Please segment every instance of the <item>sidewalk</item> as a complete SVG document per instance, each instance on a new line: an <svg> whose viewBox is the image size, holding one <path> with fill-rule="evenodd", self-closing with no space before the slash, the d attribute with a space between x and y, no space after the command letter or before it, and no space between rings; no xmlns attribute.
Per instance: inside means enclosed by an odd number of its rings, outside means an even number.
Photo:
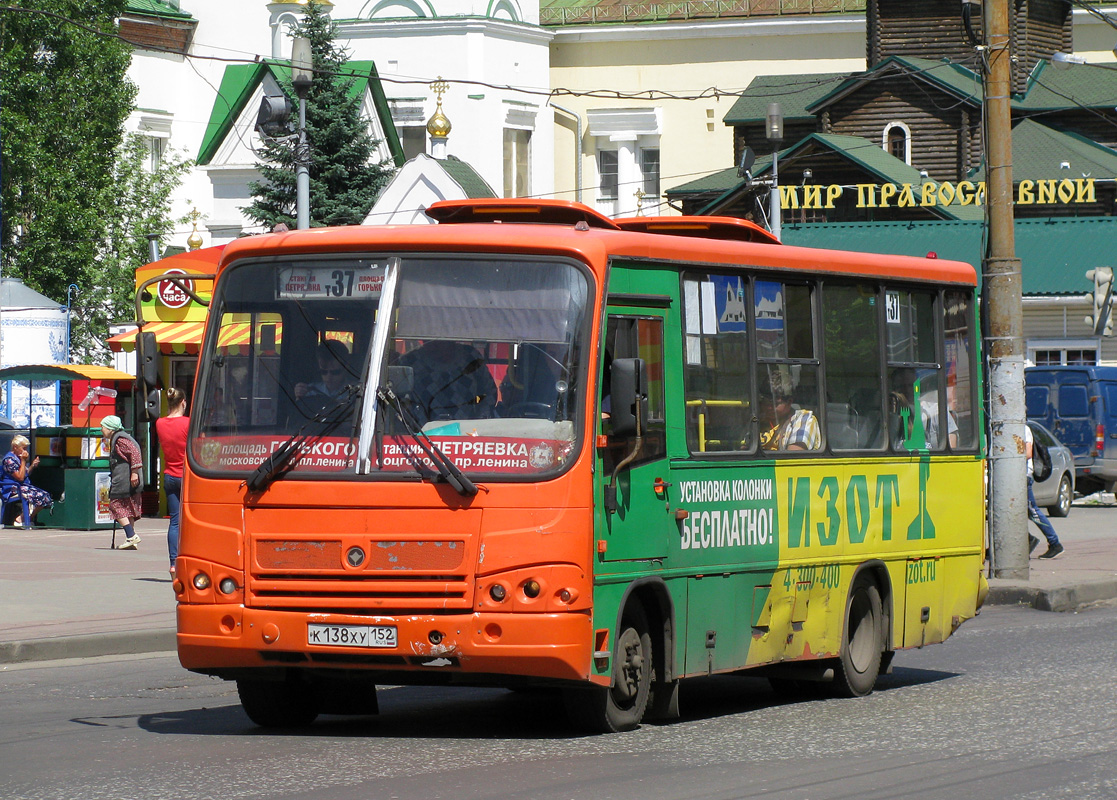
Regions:
<svg viewBox="0 0 1117 800"><path fill-rule="evenodd" d="M175 602L167 569L166 520L153 518L136 523L142 541L137 551L111 551L111 531L26 530L0 529L0 664L81 657L167 651L175 650ZM1026 604L1041 610L1068 611L1089 603L1117 598L1117 505L1110 494L1102 496L1108 502L1089 504L1079 501L1065 520L1052 520L1067 550L1054 561L1031 559L1029 581L993 579L986 605ZM1035 555L1046 549L1042 543Z"/></svg>

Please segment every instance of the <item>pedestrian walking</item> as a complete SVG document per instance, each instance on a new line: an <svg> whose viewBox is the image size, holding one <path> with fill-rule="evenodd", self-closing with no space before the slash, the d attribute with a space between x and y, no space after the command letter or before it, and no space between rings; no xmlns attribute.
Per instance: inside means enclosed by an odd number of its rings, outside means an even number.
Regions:
<svg viewBox="0 0 1117 800"><path fill-rule="evenodd" d="M1033 477L1034 471L1032 458L1034 449L1034 437L1030 426L1025 423L1025 447L1027 478L1028 506L1029 517L1040 529L1047 541L1048 549L1038 557L1044 559L1052 559L1065 551L1050 521L1036 503L1033 492ZM1029 555L1038 545L1040 540L1029 532Z"/></svg>
<svg viewBox="0 0 1117 800"><path fill-rule="evenodd" d="M171 387L166 392L168 414L156 421L156 430L163 453L163 482L168 514L170 518L167 538L170 563L169 574L175 578L179 542L181 494L189 420L186 414L186 393L178 387Z"/></svg>
<svg viewBox="0 0 1117 800"><path fill-rule="evenodd" d="M102 422L102 436L108 443L110 470L109 509L115 522L121 524L126 538L117 549L136 550L140 539L133 526L134 521L142 516L142 456L138 443L124 431L121 419L115 415L109 415Z"/></svg>

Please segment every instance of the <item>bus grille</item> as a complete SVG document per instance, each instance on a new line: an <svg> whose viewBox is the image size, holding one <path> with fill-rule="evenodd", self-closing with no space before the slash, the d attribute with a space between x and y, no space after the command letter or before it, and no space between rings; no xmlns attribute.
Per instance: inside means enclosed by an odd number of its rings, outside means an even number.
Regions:
<svg viewBox="0 0 1117 800"><path fill-rule="evenodd" d="M341 538L261 538L253 542L245 603L251 607L331 611L338 612L413 609L469 609L472 603L467 547L464 539L404 539L389 541L350 536Z"/></svg>

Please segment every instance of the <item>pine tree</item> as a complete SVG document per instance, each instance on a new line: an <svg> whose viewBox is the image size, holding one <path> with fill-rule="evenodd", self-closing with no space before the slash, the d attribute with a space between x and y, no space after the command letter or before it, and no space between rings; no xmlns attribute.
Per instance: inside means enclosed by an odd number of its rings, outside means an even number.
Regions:
<svg viewBox="0 0 1117 800"><path fill-rule="evenodd" d="M349 54L335 43L336 26L319 4L311 2L292 36L310 39L315 77L306 97L306 126L309 148L310 208L310 226L354 225L362 222L383 188L394 174L394 166L376 160L377 140L373 138L361 113L362 92L353 92L355 85L368 79L353 74L347 67ZM255 201L242 209L248 216L271 228L282 222L292 229L296 227L296 136L266 140L261 150L264 160L257 165L263 179L250 185ZM292 99L297 114L297 98L289 80L283 88Z"/></svg>

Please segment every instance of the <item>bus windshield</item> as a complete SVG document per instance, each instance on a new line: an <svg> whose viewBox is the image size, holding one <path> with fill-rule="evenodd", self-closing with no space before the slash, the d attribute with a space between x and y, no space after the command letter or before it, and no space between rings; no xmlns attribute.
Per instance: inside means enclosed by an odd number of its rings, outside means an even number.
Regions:
<svg viewBox="0 0 1117 800"><path fill-rule="evenodd" d="M269 457L284 456L271 469L301 475L417 474L433 478L443 455L458 469L498 480L555 474L572 460L578 441L591 296L588 273L565 260L426 255L422 256L305 257L250 261L229 266L218 280L212 305L193 417L191 457L201 472L251 474Z"/></svg>

